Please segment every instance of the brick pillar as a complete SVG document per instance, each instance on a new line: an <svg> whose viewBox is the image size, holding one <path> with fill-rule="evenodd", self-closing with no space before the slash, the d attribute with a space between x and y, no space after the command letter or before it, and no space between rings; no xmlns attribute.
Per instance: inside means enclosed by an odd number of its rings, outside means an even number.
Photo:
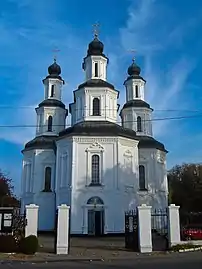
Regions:
<svg viewBox="0 0 202 269"><path fill-rule="evenodd" d="M56 252L56 254L68 254L69 248L69 218L70 206L65 205L67 204L63 204L60 206L58 206L58 214L57 233Z"/></svg>
<svg viewBox="0 0 202 269"><path fill-rule="evenodd" d="M138 214L139 240L139 249L141 253L147 253L152 252L152 243L151 224L151 206L147 206L146 204L142 204L142 205L137 207L138 209Z"/></svg>
<svg viewBox="0 0 202 269"><path fill-rule="evenodd" d="M180 223L179 210L180 206L176 206L175 204L171 204L168 208L168 236L169 244L170 248L171 246L179 244L181 240L180 235Z"/></svg>
<svg viewBox="0 0 202 269"><path fill-rule="evenodd" d="M30 204L25 206L26 210L26 214L27 224L25 228L25 237L30 236L28 235L33 235L37 236L38 224L38 212L39 206L38 206L34 204Z"/></svg>

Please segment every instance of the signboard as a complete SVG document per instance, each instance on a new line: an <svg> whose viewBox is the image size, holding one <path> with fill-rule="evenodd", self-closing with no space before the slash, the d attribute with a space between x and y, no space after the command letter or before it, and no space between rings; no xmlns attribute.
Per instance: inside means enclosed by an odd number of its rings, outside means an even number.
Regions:
<svg viewBox="0 0 202 269"><path fill-rule="evenodd" d="M3 215L4 219L3 220L3 227L11 227L12 225L12 214L10 213L6 213L4 214Z"/></svg>
<svg viewBox="0 0 202 269"><path fill-rule="evenodd" d="M12 232L12 224L13 212L13 208L0 208L0 232L2 233L6 232L4 233Z"/></svg>

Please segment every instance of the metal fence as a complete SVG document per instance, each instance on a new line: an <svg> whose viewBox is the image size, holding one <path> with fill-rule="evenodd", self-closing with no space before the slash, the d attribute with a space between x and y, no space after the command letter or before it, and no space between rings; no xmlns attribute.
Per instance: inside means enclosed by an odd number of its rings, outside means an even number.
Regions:
<svg viewBox="0 0 202 269"><path fill-rule="evenodd" d="M168 212L167 208L165 209L156 209L152 210L151 215L151 219L152 237L152 241L153 249L154 251L158 251L167 250L169 246L168 237Z"/></svg>
<svg viewBox="0 0 202 269"><path fill-rule="evenodd" d="M138 215L137 210L133 210L125 212L125 247L134 251L138 251L139 250L138 233Z"/></svg>
<svg viewBox="0 0 202 269"><path fill-rule="evenodd" d="M161 235L167 235L168 231L168 214L167 209L153 209L151 213L151 220L152 232L155 232Z"/></svg>

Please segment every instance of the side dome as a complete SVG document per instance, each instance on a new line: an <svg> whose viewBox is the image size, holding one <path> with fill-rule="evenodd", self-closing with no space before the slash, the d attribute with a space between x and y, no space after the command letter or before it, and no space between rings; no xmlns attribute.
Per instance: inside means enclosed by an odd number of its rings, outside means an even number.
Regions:
<svg viewBox="0 0 202 269"><path fill-rule="evenodd" d="M54 60L54 63L48 67L48 71L49 75L58 75L58 77L61 73L61 68L56 62L56 60Z"/></svg>
<svg viewBox="0 0 202 269"><path fill-rule="evenodd" d="M129 66L128 71L128 75L131 76L135 76L133 75L139 76L141 71L141 69L133 60L133 63Z"/></svg>
<svg viewBox="0 0 202 269"><path fill-rule="evenodd" d="M91 55L101 55L103 54L104 46L104 45L96 36L93 41L89 43L88 50L88 56Z"/></svg>

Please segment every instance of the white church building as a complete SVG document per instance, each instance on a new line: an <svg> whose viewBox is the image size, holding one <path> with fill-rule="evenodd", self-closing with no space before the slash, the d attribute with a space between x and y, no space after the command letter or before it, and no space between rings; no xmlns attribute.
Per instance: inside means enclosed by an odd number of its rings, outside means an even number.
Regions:
<svg viewBox="0 0 202 269"><path fill-rule="evenodd" d="M37 121L36 134L35 138L27 143L23 150L22 191L22 211L26 204L33 203L39 205L39 231L53 231L55 224L56 209L58 205L66 204L71 206L71 216L70 220L71 234L83 234L98 235L124 232L124 212L144 203L155 208L165 208L168 203L168 193L166 163L166 150L163 144L154 139L152 129L152 109L145 99L145 80L140 74L142 69L134 62L128 67L128 75L124 83L126 95L125 105L119 110L118 102L119 92L115 87L107 81L107 67L109 60L103 52L104 46L95 34L94 40L89 44L87 54L83 61L83 69L85 73L85 80L73 93L73 101L69 106L69 112L71 116L71 127L66 128L66 120L68 113L66 106L62 101L62 89L64 82L61 76L61 68L55 61L48 69L49 75L43 80L44 88L44 100L36 107ZM123 123L119 125L118 112Z"/></svg>

